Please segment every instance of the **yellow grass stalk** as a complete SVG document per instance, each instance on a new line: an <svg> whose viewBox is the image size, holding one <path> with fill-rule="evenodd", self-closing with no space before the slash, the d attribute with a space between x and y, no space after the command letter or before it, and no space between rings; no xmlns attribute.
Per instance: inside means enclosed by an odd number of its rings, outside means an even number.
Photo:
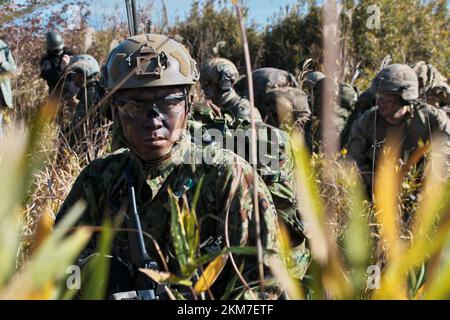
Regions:
<svg viewBox="0 0 450 320"><path fill-rule="evenodd" d="M250 56L244 20L238 0L231 0L236 10L241 31L246 67L247 79L248 83L247 84L249 96L250 107L251 137L251 145L250 156L253 169L253 208L255 216L256 232L256 240L258 264L258 269L260 284L260 291L262 294L265 290L264 277L263 250L261 238L260 218L258 196L258 184L257 161L257 150L256 129L254 115L254 106L253 85Z"/></svg>

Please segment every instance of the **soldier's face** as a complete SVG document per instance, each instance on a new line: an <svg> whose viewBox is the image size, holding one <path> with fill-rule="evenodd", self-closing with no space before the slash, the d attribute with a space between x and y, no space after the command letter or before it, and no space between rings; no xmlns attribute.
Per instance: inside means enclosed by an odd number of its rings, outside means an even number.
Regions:
<svg viewBox="0 0 450 320"><path fill-rule="evenodd" d="M186 100L180 99L178 100L171 100L170 111L170 115L159 114L149 107L147 112L136 112L141 115L137 117L131 117L126 113L118 112L125 137L139 157L146 161L157 160L167 156L171 151L173 145L179 138L186 126L187 116ZM152 106L154 102L159 102L171 95L183 95L185 89L178 87L163 87L159 88L120 90L113 97L119 101L130 101L135 103L140 106Z"/></svg>
<svg viewBox="0 0 450 320"><path fill-rule="evenodd" d="M73 86L77 88L81 88L82 87L85 85L84 81L84 77L81 73L77 72L71 72L67 75L66 79L66 83L71 83L71 86Z"/></svg>
<svg viewBox="0 0 450 320"><path fill-rule="evenodd" d="M406 113L406 107L402 106L401 103L400 96L393 94L379 93L377 96L377 103L379 108L379 112L382 117L388 122L392 124L396 124L400 122L403 118Z"/></svg>
<svg viewBox="0 0 450 320"><path fill-rule="evenodd" d="M63 52L63 49L53 49L49 50L51 54L55 55L56 56L61 56Z"/></svg>

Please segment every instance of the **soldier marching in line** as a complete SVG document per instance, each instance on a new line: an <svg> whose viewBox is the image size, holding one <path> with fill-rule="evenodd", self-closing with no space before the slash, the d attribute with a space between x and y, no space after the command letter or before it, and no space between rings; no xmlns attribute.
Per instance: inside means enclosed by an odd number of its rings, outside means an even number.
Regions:
<svg viewBox="0 0 450 320"><path fill-rule="evenodd" d="M42 57L40 62L41 78L47 82L49 92L49 96L53 99L59 99L60 96L63 89L63 85L61 78L64 74L66 68L69 64L71 58L74 54L69 49L64 46L64 41L60 34L55 31L51 31L46 34L46 39L47 51L46 55Z"/></svg>
<svg viewBox="0 0 450 320"><path fill-rule="evenodd" d="M353 123L347 144L349 157L355 161L361 173L368 190L371 191L372 185L373 170L379 158L379 152L389 134L399 134L401 143L399 147L401 161L405 164L414 151L418 149L420 142L426 143L431 141L432 135L439 134L444 137L444 144L442 149L447 159L447 171L450 167L450 120L443 111L419 100L419 84L417 76L413 69L406 65L398 64L391 64L381 70L372 82L371 91L376 97L377 106L366 111Z"/></svg>

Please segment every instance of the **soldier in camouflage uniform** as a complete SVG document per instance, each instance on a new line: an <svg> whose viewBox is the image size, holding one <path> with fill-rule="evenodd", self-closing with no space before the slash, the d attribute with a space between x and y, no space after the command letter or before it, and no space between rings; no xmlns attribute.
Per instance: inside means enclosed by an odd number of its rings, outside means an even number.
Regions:
<svg viewBox="0 0 450 320"><path fill-rule="evenodd" d="M128 215L122 210L129 202L127 190L127 176L133 176L137 204L143 230L153 236L167 258L170 271L177 274L177 265L170 236L170 222L171 212L169 198L169 189L181 203L184 198L191 207L196 188L200 188L200 197L196 209L196 214L200 223L200 243L206 243L213 238L215 251L223 247L226 239L225 222L228 218L228 232L231 246L252 246L256 245L255 218L252 199L253 195L252 170L248 163L230 151L212 148L210 161L196 161L203 151L191 143L185 131L192 99L192 89L198 79L196 64L182 45L162 35L145 34L128 38L111 52L107 61L104 83L107 90L113 90L119 83L124 82L113 95L113 102L117 111L124 138L128 148L123 148L108 156L92 161L80 174L63 204L57 218L57 223L78 200L85 199L87 208L79 224L86 225L101 225L104 219L122 215L127 223ZM258 202L261 220L262 240L264 248L278 251L277 237L278 225L276 213L270 193L263 181L259 178ZM130 244L125 234L119 233L115 236L111 254L118 257L130 268ZM211 289L217 298L224 292L226 286L235 274L229 262ZM256 270L257 265L255 256L239 256L238 263L245 260L243 275L249 283L258 279ZM145 244L152 259L160 262L154 244L150 241ZM84 256L95 252L96 237L84 252ZM131 72L132 76L124 80Z"/></svg>
<svg viewBox="0 0 450 320"><path fill-rule="evenodd" d="M442 109L450 116L450 87L446 79L434 66L430 64L426 64L424 61L420 61L412 66L418 77L419 83L419 95L421 99L429 104Z"/></svg>
<svg viewBox="0 0 450 320"><path fill-rule="evenodd" d="M419 82L419 98L423 101L429 104L442 109L450 116L450 88L445 77L441 75L437 69L430 64L426 64L423 60L411 66L417 74ZM354 121L362 114L376 105L376 98L370 87L359 95L356 102L355 107L346 125L346 129L350 129ZM348 131L346 136L343 136L343 141L348 141Z"/></svg>
<svg viewBox="0 0 450 320"><path fill-rule="evenodd" d="M280 128L289 132L295 123L298 129L303 130L304 123L310 114L310 109L307 100L305 103L305 93L300 89L294 75L285 70L274 68L266 67L253 70L252 73L254 91L255 105L261 114L263 121L275 127ZM246 97L248 96L247 79L244 75L239 80L234 87L239 94Z"/></svg>
<svg viewBox="0 0 450 320"><path fill-rule="evenodd" d="M98 112L88 119L81 123L92 107L96 105L101 100L104 95L104 90L100 83L100 68L96 59L90 55L82 54L83 55L74 56L71 60L71 62L66 71L67 75L66 82L66 86L70 88L69 92L77 92L76 97L72 97L75 103L74 110L70 125L70 128L74 130L73 136L70 138L71 144L84 137L83 132L87 132L92 128L100 126L102 118Z"/></svg>
<svg viewBox="0 0 450 320"><path fill-rule="evenodd" d="M295 191L294 167L291 142L288 134L284 131L263 122L255 122L257 142L257 164L258 173L267 185L273 199L279 217L288 228L294 244L299 244L304 240L302 223L299 219ZM251 134L251 126L247 120L242 121L236 120L231 112L223 110L220 117L211 110L209 113L204 112L200 113L194 112L188 126L192 138L195 143L227 149L232 151L239 156L250 162Z"/></svg>
<svg viewBox="0 0 450 320"><path fill-rule="evenodd" d="M325 74L319 71L313 71L309 73L308 73L305 79L304 79L302 88L307 95L308 97L308 101L310 106L312 106L312 103L313 91L316 86L317 83L324 78L325 78Z"/></svg>
<svg viewBox="0 0 450 320"><path fill-rule="evenodd" d="M373 92L370 87L357 97L353 110L347 120L346 124L342 133L341 134L341 146L345 148L348 140L352 125L358 118L361 115L366 111L372 108L376 105L376 100Z"/></svg>
<svg viewBox="0 0 450 320"><path fill-rule="evenodd" d="M297 211L294 177L293 173L294 169L290 138L286 132L270 124L260 121L256 121L257 139L257 163L258 173L266 183L271 193L279 216L286 225L295 244L299 244L304 240L303 233L303 227ZM216 141L219 146L233 151L246 160L250 162L250 133L251 128L249 116L237 116L232 108L215 107L213 103L209 102L202 108L195 108L193 115L193 120L189 126L193 137L202 137L200 143L207 144L211 138L209 132L213 130L221 133L222 141ZM201 84L206 96L212 98L220 87L229 85L220 82L213 82L212 79L218 79L221 70L233 70L224 72L228 75L221 78L236 79L238 75L234 64L225 59L219 58L212 58L201 70ZM262 96L266 94L265 88L269 86L285 85L296 81L286 72L273 72L272 68L256 69L257 82L260 86L259 90L264 90ZM232 88L231 95L238 96ZM196 134L195 130L201 130L201 134ZM234 139L237 143L226 143ZM283 84L277 79L284 79ZM213 102L218 100L213 98ZM258 117L261 119L258 111Z"/></svg>
<svg viewBox="0 0 450 320"><path fill-rule="evenodd" d="M279 88L269 89L264 96L258 107L264 121L268 124L286 131L289 132L294 128L300 132L304 133L304 127L307 121L311 117L311 112L308 103L308 99L305 93L300 88L286 87L277 87Z"/></svg>
<svg viewBox="0 0 450 320"><path fill-rule="evenodd" d="M267 67L253 70L252 72L253 86L254 90L253 90L255 102L255 107L260 107L264 101L267 92L272 89L289 87L294 88L298 88L299 86L296 80L294 75L293 75L287 71L280 69ZM244 97L248 97L247 79L246 76L242 76L234 86L239 95Z"/></svg>
<svg viewBox="0 0 450 320"><path fill-rule="evenodd" d="M429 142L433 134L442 134L445 139L442 149L447 157L447 168L450 168L450 121L443 111L417 100L419 96L419 88L417 76L412 68L406 65L392 64L381 70L372 83L372 91L377 97L377 106L363 113L355 122L352 127L348 143L348 154L356 163L361 173L368 190L371 191L373 170L378 158L378 153L382 148L386 138L389 134L400 134L401 141L400 152L401 159L405 164L413 152L418 149L420 142L425 143Z"/></svg>
<svg viewBox="0 0 450 320"><path fill-rule="evenodd" d="M347 83L341 83L340 88L339 97L340 95L340 104L341 108L339 108L340 112L340 124L338 128L341 130L340 134L341 148L348 139L350 133L352 122L351 118L355 111L356 102L358 97L356 89Z"/></svg>
<svg viewBox="0 0 450 320"><path fill-rule="evenodd" d="M64 46L64 42L60 34L54 31L52 31L47 33L46 38L47 51L46 55L42 57L40 62L41 78L46 81L49 89L49 95L54 98L58 99L60 95L61 90L63 90L62 82L60 80L64 73L65 69L70 62L70 58L74 54Z"/></svg>
<svg viewBox="0 0 450 320"><path fill-rule="evenodd" d="M306 142L313 152L320 152L322 149L322 124L323 98L324 87L327 81L332 81L326 77L316 81L311 91L311 96L310 100L312 112L311 119L306 125L305 132L306 130ZM357 96L356 92L351 85L342 82L339 86L339 92L335 93L338 100L333 104L336 112L335 123L337 130L336 135L341 135L341 133L347 134L344 130L348 119L353 111Z"/></svg>
<svg viewBox="0 0 450 320"><path fill-rule="evenodd" d="M211 100L213 104L217 106L221 110L227 110L231 112L236 119L250 121L250 114L251 110L249 101L239 96L233 87L239 77L239 73L235 65L229 60L222 58L210 58L201 68L201 73L200 82L203 90L207 98ZM255 122L262 121L261 116L256 108L253 108Z"/></svg>

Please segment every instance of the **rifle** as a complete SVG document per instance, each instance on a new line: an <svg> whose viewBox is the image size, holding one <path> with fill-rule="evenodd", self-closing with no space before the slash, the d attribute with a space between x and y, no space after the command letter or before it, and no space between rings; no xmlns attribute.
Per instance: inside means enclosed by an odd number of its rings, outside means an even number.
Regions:
<svg viewBox="0 0 450 320"><path fill-rule="evenodd" d="M128 190L128 194L130 203L129 205L128 230L128 238L132 265L135 272L134 277L134 290L125 292L120 292L112 294L113 299L118 300L160 300L159 292L162 287L138 270L141 268L151 269L159 271L158 264L154 261L152 261L146 250L144 240L143 233L137 208L135 192L135 181L133 177L130 163L125 172Z"/></svg>
<svg viewBox="0 0 450 320"><path fill-rule="evenodd" d="M138 34L139 33L137 17L136 5L136 1L134 0L125 0L126 9L127 15L127 19L130 36L134 36Z"/></svg>

